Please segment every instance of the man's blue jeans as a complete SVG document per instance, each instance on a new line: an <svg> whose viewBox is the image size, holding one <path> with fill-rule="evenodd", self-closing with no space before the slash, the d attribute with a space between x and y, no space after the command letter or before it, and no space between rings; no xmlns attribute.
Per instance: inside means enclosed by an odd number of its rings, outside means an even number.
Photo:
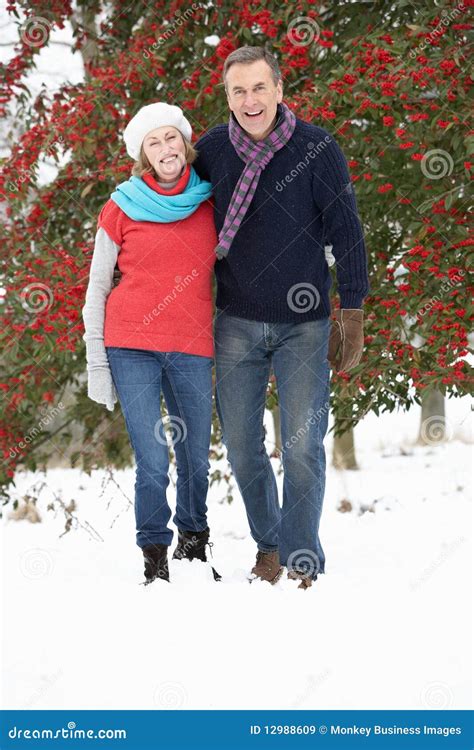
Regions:
<svg viewBox="0 0 474 750"><path fill-rule="evenodd" d="M327 358L330 324L329 318L300 323L265 323L239 318L218 310L215 321L216 379L216 402L229 461L245 504L252 537L261 551L279 550L281 564L316 578L317 574L325 572L325 557L319 538L319 526L324 496L326 463L323 441L328 426L330 373ZM265 435L263 423L267 388L272 365L275 374L280 406L283 468L284 472L283 503L280 510L275 477L264 444Z"/></svg>
<svg viewBox="0 0 474 750"><path fill-rule="evenodd" d="M207 526L207 498L212 408L212 358L175 352L166 353L128 348L106 347L108 359L136 460L135 511L138 547L154 544L171 545L173 531L167 527L171 514L166 495L169 478L169 454L166 432L169 431L177 463L177 494L176 511L173 521L181 531L203 531ZM162 419L160 406L161 392L164 396L169 418Z"/></svg>

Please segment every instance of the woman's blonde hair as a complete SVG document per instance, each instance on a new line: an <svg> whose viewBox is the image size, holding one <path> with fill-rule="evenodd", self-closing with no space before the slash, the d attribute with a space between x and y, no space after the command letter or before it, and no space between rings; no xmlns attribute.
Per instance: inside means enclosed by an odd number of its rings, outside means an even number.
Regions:
<svg viewBox="0 0 474 750"><path fill-rule="evenodd" d="M142 177L145 174L150 173L153 177L158 178L156 171L146 155L142 143L138 160L135 163L132 169L132 176ZM197 158L197 152L191 143L180 133L185 145L185 158L187 164L192 164Z"/></svg>

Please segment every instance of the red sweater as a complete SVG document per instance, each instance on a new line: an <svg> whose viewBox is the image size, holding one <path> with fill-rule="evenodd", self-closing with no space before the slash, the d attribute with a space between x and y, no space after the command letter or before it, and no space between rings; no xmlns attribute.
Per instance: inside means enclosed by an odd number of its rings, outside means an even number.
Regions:
<svg viewBox="0 0 474 750"><path fill-rule="evenodd" d="M122 274L121 282L110 292L105 309L104 344L110 346L142 349L165 352L180 352L210 357L214 356L212 323L213 319L212 279L217 239L214 223L212 202L205 200L192 215L185 219L170 223L136 221L128 217L110 198L99 213L98 226L103 227L114 242L119 245L118 266ZM163 190L151 175L144 175L145 182L159 193L170 195L182 192L190 177L190 165L172 190Z"/></svg>

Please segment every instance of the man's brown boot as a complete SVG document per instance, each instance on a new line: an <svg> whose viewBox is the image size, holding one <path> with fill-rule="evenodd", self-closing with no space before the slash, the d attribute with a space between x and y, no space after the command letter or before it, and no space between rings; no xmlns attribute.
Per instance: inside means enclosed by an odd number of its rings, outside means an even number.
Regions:
<svg viewBox="0 0 474 750"><path fill-rule="evenodd" d="M283 566L280 565L279 556L279 551L266 552L259 550L257 553L256 562L251 572L255 577L268 582L274 585L279 579L283 571Z"/></svg>
<svg viewBox="0 0 474 750"><path fill-rule="evenodd" d="M310 576L308 576L301 572L294 570L290 570L287 577L291 580L300 580L300 584L298 586L299 589L306 589L312 586L312 580Z"/></svg>

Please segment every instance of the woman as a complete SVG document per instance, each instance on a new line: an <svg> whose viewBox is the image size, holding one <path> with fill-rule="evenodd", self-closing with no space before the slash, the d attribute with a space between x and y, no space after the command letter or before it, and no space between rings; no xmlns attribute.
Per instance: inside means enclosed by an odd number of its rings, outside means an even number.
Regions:
<svg viewBox="0 0 474 750"><path fill-rule="evenodd" d="M177 463L177 506L173 520L178 528L178 543L173 558L206 561L209 530L206 519L212 402L211 373L214 353L212 329L213 312L212 277L217 240L214 226L210 183L201 180L191 165L197 155L191 144L192 128L179 107L155 102L140 109L125 128L124 138L128 154L135 160L131 178L118 186L100 212L83 317L85 326L89 397L112 410L118 394L136 461L135 508L137 543L144 555L146 584L158 578L169 581L168 550L174 534L167 525L172 514L166 499L169 464L168 448L160 407L161 393L165 397ZM113 274L116 262L122 275L119 285L113 288Z"/></svg>

